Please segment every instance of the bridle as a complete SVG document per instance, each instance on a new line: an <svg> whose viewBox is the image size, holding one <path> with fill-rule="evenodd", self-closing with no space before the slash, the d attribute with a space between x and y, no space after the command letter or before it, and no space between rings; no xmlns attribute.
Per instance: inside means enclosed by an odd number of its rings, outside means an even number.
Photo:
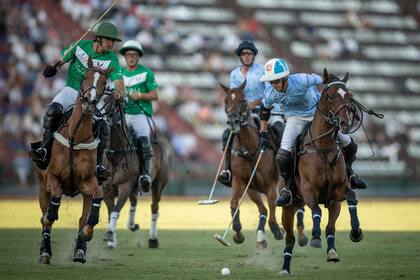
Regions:
<svg viewBox="0 0 420 280"><path fill-rule="evenodd" d="M100 100L105 90L105 86L101 94L97 94L99 93L96 85L92 85L86 88L83 88L83 82L78 92L78 96L77 98L81 103L82 104L86 104L88 105L90 109L89 111L93 111L92 108L96 107L97 104ZM91 67L87 68L86 72L87 74L90 70L101 75L106 76L106 74L101 68L97 67ZM89 98L85 96L86 92L90 91L93 90L96 92L96 98L93 100L89 100Z"/></svg>
<svg viewBox="0 0 420 280"><path fill-rule="evenodd" d="M241 127L246 125L248 124L248 120L250 116L250 110L248 110L248 104L245 99L242 99L240 105L238 106L240 107L235 110L234 110L231 105L226 111L226 112L228 119L234 114L238 114L239 116L239 123Z"/></svg>
<svg viewBox="0 0 420 280"><path fill-rule="evenodd" d="M329 83L323 91L321 95L321 96L325 94L326 96L326 103L328 108L328 112L324 112L319 106L320 102L318 102L317 106L317 110L321 113L323 117L326 122L333 126L334 130L341 130L342 128L338 117L338 113L342 110L345 109L347 112L348 116L350 116L350 112L354 112L354 107L353 109L352 103L348 103L344 102L338 106L335 110L332 108L331 103L332 98L328 95L328 91L329 91L331 87L336 86L347 93L348 91L346 85L346 83L342 81L336 81ZM351 128L352 123L351 121L350 126ZM343 98L344 100L344 95Z"/></svg>

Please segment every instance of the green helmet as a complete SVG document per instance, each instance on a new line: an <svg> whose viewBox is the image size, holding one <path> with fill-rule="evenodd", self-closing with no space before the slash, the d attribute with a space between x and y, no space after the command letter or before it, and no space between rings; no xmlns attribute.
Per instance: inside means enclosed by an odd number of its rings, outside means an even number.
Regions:
<svg viewBox="0 0 420 280"><path fill-rule="evenodd" d="M120 38L120 34L116 26L113 24L109 22L102 22L98 27L95 33L94 32L95 37L103 37L117 41L121 42L123 40Z"/></svg>

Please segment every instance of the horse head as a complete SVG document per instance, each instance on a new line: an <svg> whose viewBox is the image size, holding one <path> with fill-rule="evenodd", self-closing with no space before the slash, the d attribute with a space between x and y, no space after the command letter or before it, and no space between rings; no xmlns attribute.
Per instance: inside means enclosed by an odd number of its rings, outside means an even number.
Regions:
<svg viewBox="0 0 420 280"><path fill-rule="evenodd" d="M351 116L352 110L352 101L353 95L347 88L346 84L349 78L349 73L347 72L344 78L340 79L334 75L328 73L326 69L324 69L323 76L325 83L327 84L321 95L321 98L318 104L318 109L324 116L326 120L329 124L333 125L344 133L348 133L352 126L352 120Z"/></svg>
<svg viewBox="0 0 420 280"><path fill-rule="evenodd" d="M227 122L230 127L232 133L239 133L240 127L246 124L248 119L250 115L250 111L249 110L248 105L244 97L243 91L246 84L246 80L237 88L230 89L222 84L220 85L224 90L226 94L224 99L225 107L225 111L229 120Z"/></svg>
<svg viewBox="0 0 420 280"><path fill-rule="evenodd" d="M104 70L99 67L94 67L91 57L89 57L88 62L88 67L86 70L83 82L79 91L79 99L82 105L82 108L85 113L92 113L96 105L102 97L104 93L108 76L114 69L113 67Z"/></svg>

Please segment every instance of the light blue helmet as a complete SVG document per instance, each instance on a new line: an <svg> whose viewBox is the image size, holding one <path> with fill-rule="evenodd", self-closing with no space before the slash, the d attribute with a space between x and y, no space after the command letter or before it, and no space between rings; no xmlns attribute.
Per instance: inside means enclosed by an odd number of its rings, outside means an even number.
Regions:
<svg viewBox="0 0 420 280"><path fill-rule="evenodd" d="M284 60L280 58L273 58L266 63L264 67L264 74L260 79L260 81L266 82L267 81L272 81L280 79L286 77L290 74L289 68L285 60Z"/></svg>

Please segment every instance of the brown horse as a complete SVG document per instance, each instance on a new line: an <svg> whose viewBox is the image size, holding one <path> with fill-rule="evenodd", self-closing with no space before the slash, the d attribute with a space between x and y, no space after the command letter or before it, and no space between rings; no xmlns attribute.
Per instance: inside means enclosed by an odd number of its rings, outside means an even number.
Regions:
<svg viewBox="0 0 420 280"><path fill-rule="evenodd" d="M233 134L231 166L232 176L232 191L230 204L231 208L231 216L235 213L240 199L250 178L260 152L260 142L257 124L252 116L245 99L243 93L246 84L246 80L239 88L230 89L223 85L221 85L226 94L224 101L225 103L225 109L228 119L228 123ZM266 195L270 211L268 220L270 229L274 235L275 239L280 240L284 238L276 219L276 208L275 201L278 195L277 186L279 177L276 166L275 153L274 149L267 149L262 156L254 178L247 192L248 196L257 206L260 214L257 232L257 248L265 248L267 244L264 230L267 218L267 210L262 200L261 193ZM233 239L235 243L242 243L245 238L241 231L241 227L239 210L233 221L232 227L235 232ZM271 140L272 147L275 147L271 138Z"/></svg>
<svg viewBox="0 0 420 280"><path fill-rule="evenodd" d="M50 163L45 171L35 167L39 183L39 201L42 212L41 222L43 231L39 262L49 265L51 256L51 246L50 237L52 225L58 218L58 212L62 195L74 196L81 192L83 198L83 210L79 222L79 230L74 251L73 261L85 263L87 242L92 239L94 226L98 223L100 206L102 199L102 192L99 186L95 175L96 159L96 148L99 141L94 139L92 128L93 113L97 104L103 95L107 77L114 69L103 70L93 66L92 60L89 56L88 65L83 82L80 88L78 96L73 112L59 132L54 135L55 139L52 146Z"/></svg>
<svg viewBox="0 0 420 280"><path fill-rule="evenodd" d="M321 247L321 241L320 237L321 233L320 225L321 211L318 203L324 203L328 209L329 215L328 223L326 227L327 247L327 261L338 262L339 258L335 248L335 224L341 210L341 201L345 200L350 189L344 157L337 142L339 130L346 134L351 129L352 111L351 103L352 97L346 86L349 76L347 72L343 80L331 75L324 69L323 75L327 85L322 93L311 125L309 129L300 140L299 145L296 146L297 156L297 167L298 171L296 181L298 196L302 201L283 207L282 220L286 232L283 267L280 276L290 275L290 263L295 240L293 230L294 214L297 208L302 206L303 202L311 209L313 222L312 239L309 244L314 247Z"/></svg>
<svg viewBox="0 0 420 280"><path fill-rule="evenodd" d="M108 229L105 235L104 240L109 248L116 248L117 244L116 231L116 226L120 211L128 199L130 200L130 205L128 227L131 231L135 231L139 229L139 225L134 222L137 203L137 196L139 192L138 178L139 174L139 156L133 141L134 138L130 133L123 114L122 107L117 103L109 116L109 120L111 129L111 136L109 146L107 153L107 169L110 170L111 175L103 184L104 196L104 200L107 206L109 222ZM172 159L172 151L168 142L163 135L154 133L151 140L154 154L152 165L152 203L151 208L152 214L151 225L148 244L149 248L157 248L159 244L157 236L157 221L159 214L159 203L161 199L162 192L169 179L169 172ZM114 199L117 198L116 204Z"/></svg>

